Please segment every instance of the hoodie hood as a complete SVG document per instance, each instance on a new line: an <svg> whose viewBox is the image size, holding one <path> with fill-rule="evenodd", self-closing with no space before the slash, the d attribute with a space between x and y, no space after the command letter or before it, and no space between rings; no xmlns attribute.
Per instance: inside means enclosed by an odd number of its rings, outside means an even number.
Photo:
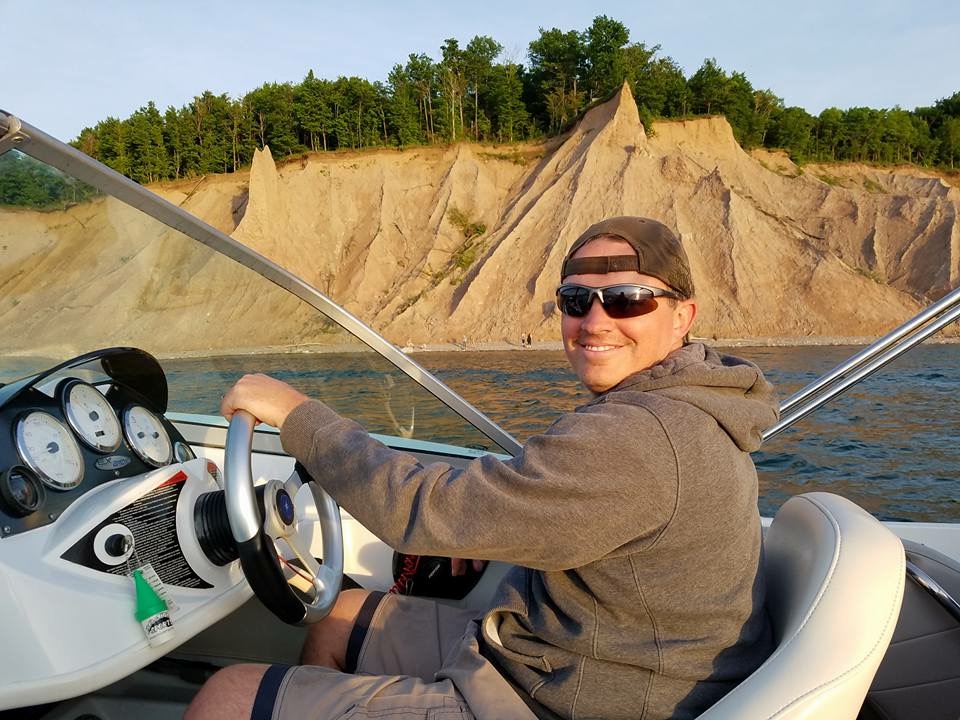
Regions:
<svg viewBox="0 0 960 720"><path fill-rule="evenodd" d="M770 427L779 419L779 405L771 385L756 365L744 359L721 354L702 343L692 343L677 349L656 365L629 376L620 383L587 405L620 400L630 401L622 393L652 393L689 404L712 416L740 449L751 453L760 447L762 431Z"/></svg>

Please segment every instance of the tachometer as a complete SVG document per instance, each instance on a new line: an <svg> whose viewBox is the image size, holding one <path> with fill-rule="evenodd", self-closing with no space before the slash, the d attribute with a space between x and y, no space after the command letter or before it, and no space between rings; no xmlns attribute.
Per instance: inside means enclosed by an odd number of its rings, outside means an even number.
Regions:
<svg viewBox="0 0 960 720"><path fill-rule="evenodd" d="M35 471L45 485L56 490L70 490L79 485L83 477L83 463L78 444L66 426L50 414L39 411L34 411L21 418L16 427L16 442L19 453L26 464Z"/></svg>
<svg viewBox="0 0 960 720"><path fill-rule="evenodd" d="M146 408L139 405L135 405L128 408L123 415L123 429L129 443L134 452L145 462L156 467L162 466L170 463L172 455L172 447L170 439L163 424L157 416Z"/></svg>
<svg viewBox="0 0 960 720"><path fill-rule="evenodd" d="M119 447L121 440L121 430L119 421L109 402L94 386L78 380L68 381L63 391L63 406L67 421L83 442L95 450L103 452L112 452Z"/></svg>

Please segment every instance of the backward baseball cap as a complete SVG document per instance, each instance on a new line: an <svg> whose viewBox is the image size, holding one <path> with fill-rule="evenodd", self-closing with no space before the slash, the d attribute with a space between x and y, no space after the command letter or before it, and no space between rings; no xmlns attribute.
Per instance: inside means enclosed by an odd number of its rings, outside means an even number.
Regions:
<svg viewBox="0 0 960 720"><path fill-rule="evenodd" d="M606 219L591 226L573 243L562 265L561 280L570 275L630 271L636 271L659 279L686 298L694 297L694 287L687 256L681 243L671 230L661 223L648 218L628 216L621 216ZM574 254L586 243L599 236L610 236L622 239L634 248L636 255L572 258Z"/></svg>

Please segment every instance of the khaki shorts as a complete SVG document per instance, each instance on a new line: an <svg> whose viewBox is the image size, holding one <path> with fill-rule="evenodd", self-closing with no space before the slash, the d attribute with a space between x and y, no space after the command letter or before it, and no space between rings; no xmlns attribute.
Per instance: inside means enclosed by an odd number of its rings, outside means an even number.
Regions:
<svg viewBox="0 0 960 720"><path fill-rule="evenodd" d="M379 718L383 720L514 720L535 720L535 716L493 666L478 652L479 613L439 604L422 598L394 595L372 596L358 617L357 627L348 647L348 666L353 653L357 662L354 675L316 666L271 666L263 677L254 705L252 720L325 720Z"/></svg>

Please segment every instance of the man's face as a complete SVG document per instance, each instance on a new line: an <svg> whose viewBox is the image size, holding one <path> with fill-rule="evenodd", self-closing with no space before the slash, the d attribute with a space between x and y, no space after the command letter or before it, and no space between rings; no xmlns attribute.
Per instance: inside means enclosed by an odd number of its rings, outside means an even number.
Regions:
<svg viewBox="0 0 960 720"><path fill-rule="evenodd" d="M588 313L580 319L563 314L561 326L564 347L568 360L581 381L591 391L598 394L610 389L632 374L652 366L681 346L696 314L696 306L693 300L672 301L659 297L655 311L632 318L615 319L608 316L595 297ZM667 285L657 278L632 271L571 275L564 278L563 282L595 287L632 283L667 289ZM636 254L631 245L625 241L610 237L599 237L588 242L575 253L574 257L610 256Z"/></svg>

